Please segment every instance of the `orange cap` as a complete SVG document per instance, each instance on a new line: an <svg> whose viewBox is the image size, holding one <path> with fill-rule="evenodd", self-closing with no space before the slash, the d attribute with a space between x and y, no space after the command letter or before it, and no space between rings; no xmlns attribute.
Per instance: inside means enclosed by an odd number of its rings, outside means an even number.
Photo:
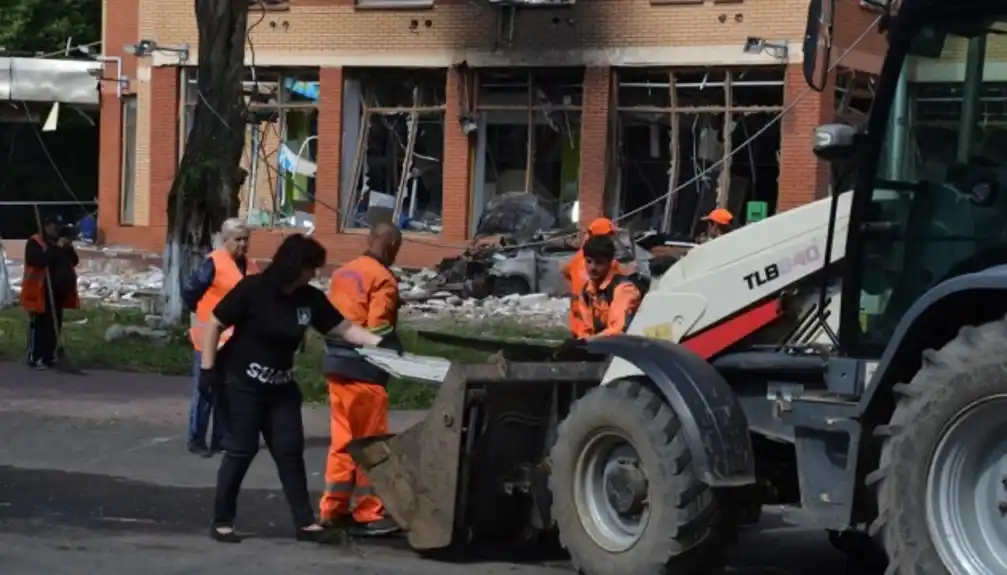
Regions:
<svg viewBox="0 0 1007 575"><path fill-rule="evenodd" d="M730 224L734 218L731 212L723 208L716 208L703 218L704 221L711 221L719 225L725 226Z"/></svg>
<svg viewBox="0 0 1007 575"><path fill-rule="evenodd" d="M597 218L591 222L588 228L588 234L591 236L602 236L614 234L619 230L609 218Z"/></svg>

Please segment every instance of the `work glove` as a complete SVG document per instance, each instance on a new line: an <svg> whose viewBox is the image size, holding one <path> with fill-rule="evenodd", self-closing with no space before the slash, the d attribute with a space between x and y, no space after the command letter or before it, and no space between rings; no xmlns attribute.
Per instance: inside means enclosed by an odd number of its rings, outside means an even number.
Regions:
<svg viewBox="0 0 1007 575"><path fill-rule="evenodd" d="M395 333L390 333L382 338L377 347L394 351L400 357L404 355L405 351L404 347L401 341Z"/></svg>
<svg viewBox="0 0 1007 575"><path fill-rule="evenodd" d="M569 353L582 347L585 342L585 340L574 337L572 337L563 341L554 351L554 357L561 357Z"/></svg>
<svg viewBox="0 0 1007 575"><path fill-rule="evenodd" d="M198 382L198 390L201 395L208 398L213 396L213 395L218 389L220 385L218 370L216 368L206 369L201 368L200 370Z"/></svg>

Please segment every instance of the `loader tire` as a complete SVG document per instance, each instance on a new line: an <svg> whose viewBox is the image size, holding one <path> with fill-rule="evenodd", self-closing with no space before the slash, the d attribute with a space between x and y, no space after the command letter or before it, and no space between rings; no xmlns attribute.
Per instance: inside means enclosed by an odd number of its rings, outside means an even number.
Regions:
<svg viewBox="0 0 1007 575"><path fill-rule="evenodd" d="M697 575L715 572L722 566L729 523L719 511L713 491L697 478L692 466L692 455L681 432L679 420L674 411L658 396L635 380L624 379L591 390L572 405L568 415L559 426L557 440L551 451L550 488L553 496L552 515L557 524L561 544L570 554L574 567L586 575ZM626 516L643 509L635 536L609 527L599 515L600 509L612 515L618 506ZM593 504L589 502L587 493L596 493L587 477L594 477L594 485L604 484L603 496L595 496ZM604 456L603 442L610 442L617 456ZM632 498L617 486L632 485ZM645 475L645 484L638 481L641 469ZM627 506L627 500L639 502L637 507ZM593 465L589 462L602 460L609 463ZM612 493L621 493L612 504Z"/></svg>
<svg viewBox="0 0 1007 575"><path fill-rule="evenodd" d="M1000 572L1002 565L991 548L1007 543L1001 531L980 533L970 528L973 524L980 530L982 522L998 524L1007 506L1007 478L1002 477L998 467L1007 443L1007 320L962 328L957 337L938 350L924 351L922 366L908 384L897 384L892 390L897 403L888 424L876 428L875 435L883 439L879 468L867 476L868 484L876 489L879 513L869 532L880 541L888 560L887 575L939 575L959 572L978 573ZM973 562L989 556L981 565Z"/></svg>

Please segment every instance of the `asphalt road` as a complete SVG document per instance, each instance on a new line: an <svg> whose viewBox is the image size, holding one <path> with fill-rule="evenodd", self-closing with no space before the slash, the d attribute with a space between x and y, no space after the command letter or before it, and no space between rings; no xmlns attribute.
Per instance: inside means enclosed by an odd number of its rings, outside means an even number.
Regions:
<svg viewBox="0 0 1007 575"><path fill-rule="evenodd" d="M291 539L291 524L270 459L264 452L256 461L244 485L239 511L239 530L253 535L240 545L219 545L206 537L217 459L203 459L188 454L183 447L189 385L186 379L96 372L83 376L31 372L19 366L0 363L0 535L0 571L3 575L180 574L225 574L260 575L350 572L359 575L411 574L424 575L462 575L476 569L482 574L569 575L573 572L562 557L516 557L512 551L463 563L447 563L417 558L400 539L375 544L349 543L327 546L297 543ZM745 530L727 571L736 575L867 575L860 569L847 569L845 557L831 549L823 534L784 526L769 508L762 525ZM307 455L311 488L321 488L328 420L323 410L307 407L305 417L310 446ZM393 428L402 429L423 415L401 411L392 415Z"/></svg>

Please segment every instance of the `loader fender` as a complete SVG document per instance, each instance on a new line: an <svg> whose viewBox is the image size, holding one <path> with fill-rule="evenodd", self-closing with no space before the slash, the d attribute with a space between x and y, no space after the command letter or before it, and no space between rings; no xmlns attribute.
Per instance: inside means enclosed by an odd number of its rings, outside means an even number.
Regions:
<svg viewBox="0 0 1007 575"><path fill-rule="evenodd" d="M703 482L712 487L736 487L755 483L754 456L745 415L733 391L717 370L695 353L676 343L629 335L618 335L590 340L586 344L587 352L618 358L635 366L652 385L654 390L671 406L681 423L683 434L688 443L697 475Z"/></svg>
<svg viewBox="0 0 1007 575"><path fill-rule="evenodd" d="M1007 264L969 273L946 280L933 287L917 300L902 317L895 329L860 399L860 411L869 413L883 401L879 401L894 384L910 380L922 364L923 355L933 349L938 349L954 338L962 327L979 325L1001 319L1007 311Z"/></svg>

